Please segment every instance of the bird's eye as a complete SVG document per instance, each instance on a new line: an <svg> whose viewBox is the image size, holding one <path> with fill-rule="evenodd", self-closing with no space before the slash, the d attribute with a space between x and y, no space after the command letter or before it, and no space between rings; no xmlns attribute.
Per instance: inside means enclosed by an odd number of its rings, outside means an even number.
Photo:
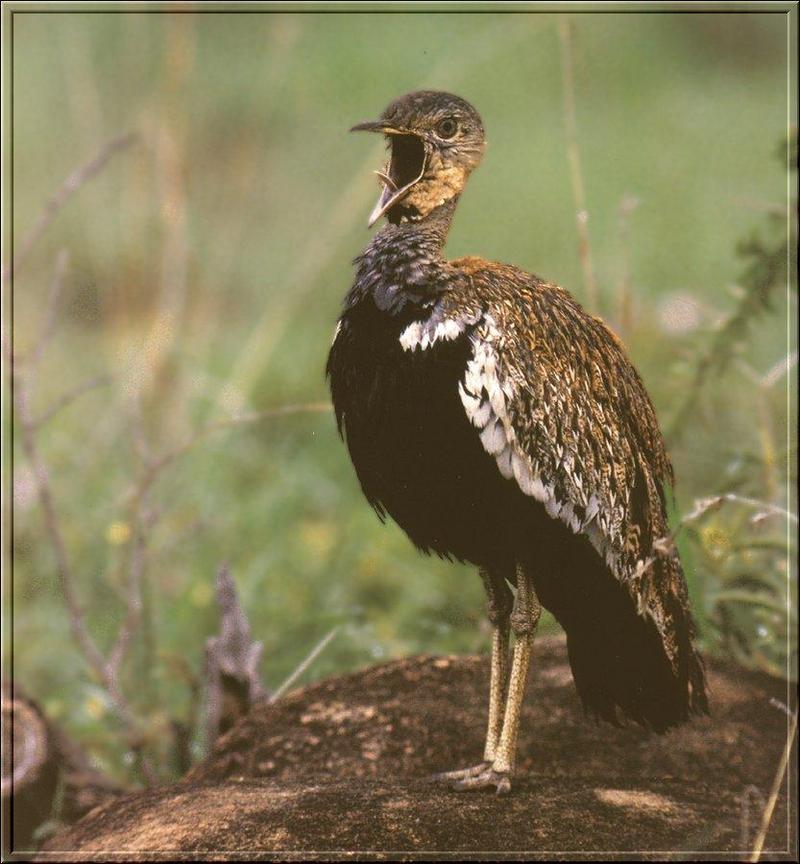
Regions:
<svg viewBox="0 0 800 864"><path fill-rule="evenodd" d="M458 128L458 125L455 119L449 117L441 120L437 127L437 133L440 138L447 139L452 138L455 134Z"/></svg>

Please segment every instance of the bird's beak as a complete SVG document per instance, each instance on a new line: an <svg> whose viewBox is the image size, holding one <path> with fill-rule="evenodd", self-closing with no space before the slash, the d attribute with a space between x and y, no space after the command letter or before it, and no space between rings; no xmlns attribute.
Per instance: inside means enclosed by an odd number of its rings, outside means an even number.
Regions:
<svg viewBox="0 0 800 864"><path fill-rule="evenodd" d="M389 126L380 121L368 121L354 125L350 131L365 131L382 133L388 136L392 146L392 155L389 163L385 170L376 172L383 183L383 189L375 206L369 217L368 227L372 227L388 210L403 198L425 173L428 160L428 150L422 138L407 130Z"/></svg>
<svg viewBox="0 0 800 864"><path fill-rule="evenodd" d="M380 132L381 133L390 134L393 132L397 134L398 131L380 121L365 121L351 127L349 131L353 132L358 131Z"/></svg>

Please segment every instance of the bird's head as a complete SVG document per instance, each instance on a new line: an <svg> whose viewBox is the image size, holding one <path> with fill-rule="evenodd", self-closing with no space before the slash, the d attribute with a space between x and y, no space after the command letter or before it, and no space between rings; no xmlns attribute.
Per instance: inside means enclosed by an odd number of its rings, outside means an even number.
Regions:
<svg viewBox="0 0 800 864"><path fill-rule="evenodd" d="M417 91L396 99L386 109L378 120L360 123L350 130L385 133L391 154L389 162L378 174L384 187L369 220L370 227L384 214L394 225L402 220L419 221L426 218L432 211L460 194L471 171L479 164L485 149L485 135L480 115L469 103L455 95L438 91Z"/></svg>

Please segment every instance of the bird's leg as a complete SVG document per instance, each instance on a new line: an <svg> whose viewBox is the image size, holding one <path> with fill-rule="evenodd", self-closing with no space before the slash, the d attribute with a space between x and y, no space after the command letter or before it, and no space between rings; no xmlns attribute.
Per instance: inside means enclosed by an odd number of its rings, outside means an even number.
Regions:
<svg viewBox="0 0 800 864"><path fill-rule="evenodd" d="M513 601L508 585L502 576L482 569L481 574L488 597L488 617L492 627L492 643L489 712L484 754L485 763L492 764L502 729L508 686L509 662L509 622Z"/></svg>
<svg viewBox="0 0 800 864"><path fill-rule="evenodd" d="M511 669L508 684L508 691L500 736L494 751L493 762L482 771L458 779L453 788L461 790L475 789L493 786L500 795L510 791L510 780L514 767L520 715L531 657L535 630L542 611L530 577L520 564L516 570L517 592L510 621L515 637Z"/></svg>
<svg viewBox="0 0 800 864"><path fill-rule="evenodd" d="M541 606L529 575L521 564L517 569L517 594L511 618L511 625L515 635L515 643L503 726L493 765L495 771L503 773L511 773L514 766L521 708L530 664L535 633L541 614Z"/></svg>
<svg viewBox="0 0 800 864"><path fill-rule="evenodd" d="M480 573L487 595L487 614L492 627L492 644L489 713L484 752L484 761L472 767L434 775L436 780L455 781L482 775L492 766L500 738L503 722L508 686L509 664L509 622L513 604L513 598L505 578L501 574L482 569Z"/></svg>
<svg viewBox="0 0 800 864"><path fill-rule="evenodd" d="M492 644L489 713L484 753L484 761L469 768L436 774L434 779L451 781L458 780L481 774L493 764L502 728L508 683L509 663L509 621L513 603L512 595L504 576L481 568L480 573L487 595L487 614L492 627Z"/></svg>

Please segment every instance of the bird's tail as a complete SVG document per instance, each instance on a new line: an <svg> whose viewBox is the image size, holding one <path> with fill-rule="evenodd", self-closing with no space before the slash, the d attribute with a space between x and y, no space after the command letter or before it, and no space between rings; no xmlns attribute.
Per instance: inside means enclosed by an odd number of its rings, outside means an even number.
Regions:
<svg viewBox="0 0 800 864"><path fill-rule="evenodd" d="M620 713L657 732L662 732L687 720L691 714L709 713L702 662L693 645L695 632L686 597L685 585L677 558L660 558L655 561L652 584L658 587L649 605L648 614L640 614L627 588L600 562L604 573L587 573L581 600L562 621L567 633L569 657L576 686L586 711L592 716L618 724Z"/></svg>

